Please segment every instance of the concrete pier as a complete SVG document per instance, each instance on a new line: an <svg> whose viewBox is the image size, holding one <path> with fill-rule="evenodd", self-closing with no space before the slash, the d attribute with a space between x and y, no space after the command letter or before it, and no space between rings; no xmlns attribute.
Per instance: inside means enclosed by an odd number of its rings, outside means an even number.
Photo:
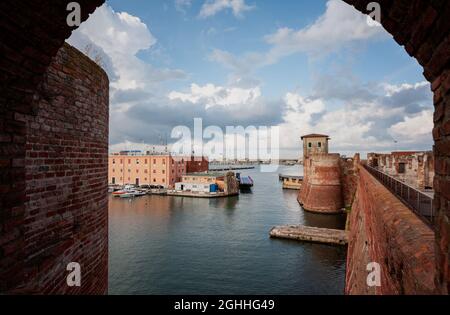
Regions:
<svg viewBox="0 0 450 315"><path fill-rule="evenodd" d="M348 243L348 239L347 232L343 230L338 230L322 228L304 226L298 225L290 225L286 226L274 226L270 232L270 236L273 238L281 238L301 241L310 242L329 244L336 245L345 245Z"/></svg>

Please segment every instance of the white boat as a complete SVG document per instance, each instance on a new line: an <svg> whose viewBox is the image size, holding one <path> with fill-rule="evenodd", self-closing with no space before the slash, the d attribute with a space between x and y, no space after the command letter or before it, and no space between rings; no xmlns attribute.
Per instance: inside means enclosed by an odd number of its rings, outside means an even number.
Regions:
<svg viewBox="0 0 450 315"><path fill-rule="evenodd" d="M145 192L139 191L135 189L131 186L130 185L126 185L123 190L120 190L113 193L114 198L115 197L126 198L131 198L139 196L142 196L146 194Z"/></svg>
<svg viewBox="0 0 450 315"><path fill-rule="evenodd" d="M118 196L118 197L123 198L131 198L135 197L135 193L132 191L128 191L130 192L125 192L119 195Z"/></svg>

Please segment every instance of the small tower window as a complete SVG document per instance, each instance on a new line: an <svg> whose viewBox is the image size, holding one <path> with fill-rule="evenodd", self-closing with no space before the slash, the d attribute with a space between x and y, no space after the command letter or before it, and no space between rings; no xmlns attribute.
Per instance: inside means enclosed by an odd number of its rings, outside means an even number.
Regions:
<svg viewBox="0 0 450 315"><path fill-rule="evenodd" d="M311 148L312 147L312 143L310 143L312 142L308 143L308 147Z"/></svg>
<svg viewBox="0 0 450 315"><path fill-rule="evenodd" d="M320 141L318 144L319 149L320 147L321 149L322 144Z"/></svg>

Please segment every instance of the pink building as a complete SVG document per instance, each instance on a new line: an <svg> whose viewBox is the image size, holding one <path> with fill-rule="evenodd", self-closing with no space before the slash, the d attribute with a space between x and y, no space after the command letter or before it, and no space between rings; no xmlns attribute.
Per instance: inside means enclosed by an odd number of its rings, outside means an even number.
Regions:
<svg viewBox="0 0 450 315"><path fill-rule="evenodd" d="M162 186L166 188L174 188L176 182L181 181L183 175L186 175L192 163L199 163L190 158L185 158L173 157L169 155L122 155L118 154L109 156L109 165L108 172L109 184L124 185L129 184L141 186L143 185ZM202 163L202 171L208 171L209 163Z"/></svg>

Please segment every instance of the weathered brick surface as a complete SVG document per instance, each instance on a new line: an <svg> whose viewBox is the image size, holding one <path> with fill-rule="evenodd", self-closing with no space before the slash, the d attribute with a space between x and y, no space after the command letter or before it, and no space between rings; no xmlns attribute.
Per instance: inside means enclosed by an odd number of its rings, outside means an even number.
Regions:
<svg viewBox="0 0 450 315"><path fill-rule="evenodd" d="M25 226L32 221L24 205L27 200L25 193L26 186L25 173L27 143L23 139L29 139L27 133L29 129L27 116L37 116L39 102L33 102L36 88L41 82L51 60L70 33L70 29L66 24L66 4L71 1L35 0L22 1L4 0L0 2L0 180L0 292L14 288L25 279L24 272L26 258L26 233ZM404 45L407 52L416 58L424 68L424 75L432 84L435 109L433 136L435 141L435 157L440 167L450 162L450 77L450 3L446 0L378 0L382 8L382 24L400 45ZM440 293L449 293L450 269L449 251L450 229L449 209L450 193L450 173L447 168L443 167L436 170L435 185L435 209L438 214L438 227L436 231L436 282ZM83 10L83 21L104 0L78 0ZM344 0L366 14L367 5L372 0ZM55 158L50 151L30 155L30 158ZM33 272L44 275L45 263L40 271L34 271L27 275L30 279ZM49 225L49 234L56 225ZM68 244L57 248L64 251ZM55 185L50 185L49 196ZM39 283L49 283L48 279ZM81 165L83 159L78 159Z"/></svg>
<svg viewBox="0 0 450 315"><path fill-rule="evenodd" d="M341 173L340 158L339 154L314 154L304 160L304 180L298 198L299 202L305 210L314 212L325 213L336 213L341 211L344 206L343 199L341 177Z"/></svg>
<svg viewBox="0 0 450 315"><path fill-rule="evenodd" d="M25 271L26 257L25 251L26 237L26 230L24 224L28 219L24 204L27 199L25 194L26 186L25 158L27 149L26 139L28 130L27 125L28 118L38 113L37 103L33 102L38 85L42 82L44 74L52 59L70 34L71 30L66 23L66 6L69 1L36 0L22 1L5 0L0 2L0 292L6 292L18 287L24 282L27 276ZM82 20L87 19L88 15L104 1L101 0L81 0L82 14ZM50 228L47 233L53 233Z"/></svg>
<svg viewBox="0 0 450 315"><path fill-rule="evenodd" d="M104 293L107 289L107 260L108 256L107 221L107 180L109 96L109 82L106 74L100 67L74 48L65 43L53 59L35 95L36 116L25 116L25 123L27 127L26 140L26 155L20 164L25 166L26 188L26 200L23 211L24 219L22 226L24 237L21 248L24 265L24 287L19 287L17 291L31 291L39 293ZM66 284L66 265L71 262L81 263L82 273L82 287L71 289Z"/></svg>
<svg viewBox="0 0 450 315"><path fill-rule="evenodd" d="M393 35L395 40L401 45L405 46L406 51L418 61L424 68L424 75L433 86L435 111L433 135L435 142L434 150L436 163L436 174L434 181L435 195L434 207L438 217L435 246L436 254L436 283L439 293L446 294L450 293L450 212L449 208L450 196L450 170L437 169L440 166L450 163L450 41L450 2L446 0L384 0L379 2L382 10L381 23L386 30ZM367 6L372 0L344 0L363 13L367 13Z"/></svg>
<svg viewBox="0 0 450 315"><path fill-rule="evenodd" d="M209 170L209 161L204 157L191 157L191 158L187 163L186 173L192 173L205 172Z"/></svg>
<svg viewBox="0 0 450 315"><path fill-rule="evenodd" d="M360 165L358 186L355 200L350 215L350 230L347 263L346 294L433 294L437 293L434 281L435 275L434 232ZM378 262L381 266L381 287L368 287L366 281L368 274L366 267L369 262Z"/></svg>
<svg viewBox="0 0 450 315"><path fill-rule="evenodd" d="M355 196L358 180L358 166L360 162L360 154L358 153L352 158L341 158L340 162L341 174L342 192L344 204L346 208L351 206L353 202Z"/></svg>
<svg viewBox="0 0 450 315"><path fill-rule="evenodd" d="M434 155L432 151L420 152L392 152L391 154L369 153L368 156L368 165L377 169L384 173L389 175L417 189L423 190L427 188L433 188L435 168ZM435 167L439 168L440 165ZM403 169L401 166L403 163Z"/></svg>

